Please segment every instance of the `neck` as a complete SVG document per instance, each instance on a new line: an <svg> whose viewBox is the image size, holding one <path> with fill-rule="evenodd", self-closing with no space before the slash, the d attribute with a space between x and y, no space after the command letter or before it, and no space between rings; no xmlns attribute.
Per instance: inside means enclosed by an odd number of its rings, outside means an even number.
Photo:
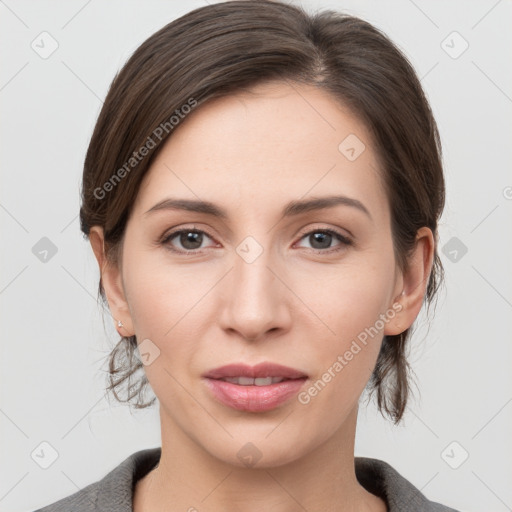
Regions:
<svg viewBox="0 0 512 512"><path fill-rule="evenodd" d="M192 439L161 409L162 449L160 461L157 467L137 483L134 498L134 512L186 511L193 512L218 512L228 510L235 512L259 512L266 509L278 512L294 512L305 509L309 512L387 511L386 506L381 499L365 490L357 480L354 467L354 447L357 406L342 427L329 438L311 450L304 456L283 464L273 466L261 464L251 467L235 466L212 455Z"/></svg>

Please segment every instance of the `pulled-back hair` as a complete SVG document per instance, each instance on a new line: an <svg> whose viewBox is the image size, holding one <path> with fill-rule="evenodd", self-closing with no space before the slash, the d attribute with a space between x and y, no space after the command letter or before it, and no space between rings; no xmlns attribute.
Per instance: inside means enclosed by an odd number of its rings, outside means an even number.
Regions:
<svg viewBox="0 0 512 512"><path fill-rule="evenodd" d="M394 254L401 271L407 270L409 256L414 248L417 231L425 225L432 230L436 244L433 263L424 298L430 306L443 278L443 267L437 251L437 223L444 207L445 195L440 139L434 118L415 71L404 55L381 31L362 19L332 11L309 14L301 8L276 1L231 1L198 8L168 24L145 41L135 52L114 79L94 129L84 164L80 214L81 230L87 238L91 227L97 225L103 228L106 257L112 264L118 264L126 224L142 180L155 157L189 110L199 109L204 102L244 90L263 82L279 80L316 86L351 110L369 129L377 153L390 209ZM410 334L410 328L400 334L384 336L377 362L367 386L371 395L376 389L378 409L398 423L403 415L410 392L410 367L405 354ZM156 400L145 401L144 392L148 384L141 361L136 357L137 339L132 336L121 338L112 351L109 361L109 388L119 401L132 402L137 409L150 405ZM105 294L100 278L98 296L106 304Z"/></svg>

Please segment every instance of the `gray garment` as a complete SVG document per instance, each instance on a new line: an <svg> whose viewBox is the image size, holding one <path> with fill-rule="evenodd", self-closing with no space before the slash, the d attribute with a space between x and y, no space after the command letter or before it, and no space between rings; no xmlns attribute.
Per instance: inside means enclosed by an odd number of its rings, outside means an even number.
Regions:
<svg viewBox="0 0 512 512"><path fill-rule="evenodd" d="M156 467L160 459L161 448L153 448L139 451L132 454L103 478L75 493L34 512L133 512L132 505L133 490L136 482ZM361 485L368 491L380 497L386 502L389 512L457 512L457 511L426 499L424 495L391 466L382 460L363 457L355 457L355 466L356 476Z"/></svg>

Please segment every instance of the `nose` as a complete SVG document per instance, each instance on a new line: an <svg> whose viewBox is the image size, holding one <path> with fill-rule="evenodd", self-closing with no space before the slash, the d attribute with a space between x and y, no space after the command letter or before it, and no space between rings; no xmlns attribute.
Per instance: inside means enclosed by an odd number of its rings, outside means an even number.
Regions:
<svg viewBox="0 0 512 512"><path fill-rule="evenodd" d="M282 334L291 328L291 313L289 292L281 280L277 277L280 273L277 263L271 261L267 251L263 252L255 261L247 262L237 254L234 255L234 264L232 269L226 277L223 306L219 318L220 325L226 332L235 333L247 341L256 341L272 335Z"/></svg>

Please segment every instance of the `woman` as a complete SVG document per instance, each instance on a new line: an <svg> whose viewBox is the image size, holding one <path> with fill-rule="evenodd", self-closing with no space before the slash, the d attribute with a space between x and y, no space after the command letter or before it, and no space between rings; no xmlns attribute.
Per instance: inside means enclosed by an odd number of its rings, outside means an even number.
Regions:
<svg viewBox="0 0 512 512"><path fill-rule="evenodd" d="M403 416L409 392L408 369L405 353L412 325L425 301L431 304L443 276L437 249L437 223L444 205L444 184L439 136L430 108L411 65L386 36L361 19L330 12L311 15L285 3L232 1L196 9L155 33L137 49L113 82L96 125L85 160L80 217L82 231L89 239L101 272L99 291L107 303L121 338L110 359L111 389L121 401L120 388L137 407L147 407L144 395L148 382L160 403L162 447L135 452L101 480L41 510L166 512L245 510L453 511L431 501L389 465L378 459L353 457L359 400L364 389L376 392L379 409L397 424Z"/></svg>

